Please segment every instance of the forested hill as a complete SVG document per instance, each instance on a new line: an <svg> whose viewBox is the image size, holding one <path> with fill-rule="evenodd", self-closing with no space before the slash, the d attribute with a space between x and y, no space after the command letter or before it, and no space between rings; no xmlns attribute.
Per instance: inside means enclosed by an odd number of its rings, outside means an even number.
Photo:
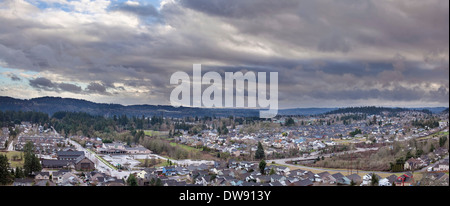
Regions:
<svg viewBox="0 0 450 206"><path fill-rule="evenodd" d="M371 115L379 115L383 113L383 112L394 113L402 112L407 111L416 111L423 112L428 114L437 113L444 111L446 108L442 107L430 108L396 108L382 107L369 106L365 107L353 107L341 108L331 111L324 113L327 114L331 114L352 113L361 113Z"/></svg>
<svg viewBox="0 0 450 206"><path fill-rule="evenodd" d="M164 105L134 105L126 106L119 104L111 104L99 103L78 99L55 97L43 97L26 100L18 99L4 96L0 96L0 111L35 111L49 114L51 116L55 113L60 111L75 112L82 112L94 115L99 115L108 117L125 115L130 116L152 116L179 117L201 117L206 116L227 117L231 116L240 117L255 117L259 116L259 110L255 109L233 109L205 108L183 107L176 107ZM439 113L449 108L442 107L430 108L398 108L376 107L349 107L347 108L304 108L282 109L278 111L278 115L310 115L327 114L350 113L380 114L384 111L391 112L398 112L410 110L422 111L428 113Z"/></svg>
<svg viewBox="0 0 450 206"><path fill-rule="evenodd" d="M94 115L99 115L108 117L126 115L130 117L135 116L141 117L142 115L147 116L159 116L163 115L166 117L201 117L206 116L227 117L231 116L240 117L259 117L259 109L249 109L205 108L183 107L176 107L164 105L134 105L126 106L118 104L112 104L96 103L84 100L78 99L55 97L47 97L35 98L27 100L15 99L15 98L0 96L0 111L36 111L49 114L50 116L59 111L78 112L82 112ZM279 115L311 115L322 114L329 111L335 110L337 108L294 108L292 109L285 109L277 111Z"/></svg>
<svg viewBox="0 0 450 206"><path fill-rule="evenodd" d="M167 117L184 117L188 116L192 117L196 116L200 117L205 116L209 116L226 117L230 116L245 117L252 117L259 116L259 110L251 109L216 109L185 107L176 107L164 105L134 105L126 106L118 104L114 104L96 103L84 100L78 99L55 97L47 97L35 98L27 100L16 99L10 97L0 96L0 111L35 111L49 114L50 116L59 111L78 112L84 112L93 115L98 115L112 117L113 115L142 116L159 116L163 115Z"/></svg>

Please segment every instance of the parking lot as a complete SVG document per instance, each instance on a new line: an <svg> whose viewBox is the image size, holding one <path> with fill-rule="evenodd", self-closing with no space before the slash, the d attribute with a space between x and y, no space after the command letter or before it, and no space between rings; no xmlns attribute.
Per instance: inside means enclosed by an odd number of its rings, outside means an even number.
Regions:
<svg viewBox="0 0 450 206"><path fill-rule="evenodd" d="M104 155L101 157L113 165L117 167L120 164L122 166L132 169L138 166L141 163L135 159L139 159L142 158L139 156L144 156L143 158L145 159L147 155Z"/></svg>

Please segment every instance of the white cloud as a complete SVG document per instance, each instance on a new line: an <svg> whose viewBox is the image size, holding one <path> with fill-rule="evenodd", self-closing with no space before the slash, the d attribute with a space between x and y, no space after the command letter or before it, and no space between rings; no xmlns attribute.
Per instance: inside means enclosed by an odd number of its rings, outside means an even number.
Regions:
<svg viewBox="0 0 450 206"><path fill-rule="evenodd" d="M110 96L97 94L89 100L101 100L102 96L112 102L149 101L167 102L170 92L169 80L170 74L176 71L190 71L193 63L202 63L209 69L221 71L248 69L263 69L280 71L280 89L286 104L294 104L303 101L302 97L309 96L308 104L315 105L317 101L328 104L322 100L328 95L332 96L334 104L346 104L348 100L366 102L374 101L365 94L374 94L381 101L397 102L392 97L397 92L406 92L420 101L424 99L434 104L426 94L443 95L448 94L448 20L441 19L448 16L448 1L430 1L424 4L419 1L405 3L401 1L350 1L344 0L332 2L317 0L294 1L280 0L275 5L272 1L234 0L225 1L207 0L162 0L158 9L132 0L116 5L114 1L100 0L83 0L75 1L57 0L45 1L48 6L44 8L37 7L41 1L5 0L0 3L0 66L36 72L32 74L24 72L21 78L32 79L40 75L58 84L67 83L79 85L84 89L93 82L100 84L91 86L92 90L110 92ZM48 94L53 91L42 91L33 95ZM64 84L67 89L77 89ZM415 95L422 92L425 96Z"/></svg>

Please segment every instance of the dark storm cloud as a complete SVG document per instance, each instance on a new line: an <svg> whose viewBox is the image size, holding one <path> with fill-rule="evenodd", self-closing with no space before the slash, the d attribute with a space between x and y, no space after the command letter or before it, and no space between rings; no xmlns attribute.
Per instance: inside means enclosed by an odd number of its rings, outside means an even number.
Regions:
<svg viewBox="0 0 450 206"><path fill-rule="evenodd" d="M0 11L0 64L9 67L46 74L53 74L59 78L47 76L29 80L29 86L43 91L70 92L76 94L99 94L114 98L123 95L144 93L150 91L150 96L134 97L167 103L172 87L169 83L170 75L177 71L192 72L192 64L199 63L204 64L203 72L216 71L220 73L242 71L279 71L280 99L301 104L304 97L321 100L325 106L327 98L345 103L360 100L376 99L380 102L413 101L445 102L448 97L448 38L449 22L448 1L432 0L428 1L314 0L292 1L250 0L246 1L236 0L183 0L179 1L164 1L164 5L158 9L151 5L131 3L111 3L96 10L83 11L81 5L76 12L30 8L21 12ZM9 0L0 2L0 9L9 7ZM81 85L89 85L85 88L66 82L77 82ZM146 19L159 19L150 23ZM99 4L106 1L90 1ZM123 96L117 102L125 101ZM72 4L63 8L73 8ZM286 105L292 107L302 105Z"/></svg>
<svg viewBox="0 0 450 206"><path fill-rule="evenodd" d="M30 79L29 81L29 85L34 88L38 90L52 91L57 92L67 92L81 94L79 93L88 94L95 94L110 95L110 93L106 91L106 86L103 85L98 83L92 82L83 90L80 86L74 84L68 83L57 83L43 77L37 77L39 78Z"/></svg>
<svg viewBox="0 0 450 206"><path fill-rule="evenodd" d="M67 83L62 83L58 84L59 89L62 89L60 90L74 93L80 93L82 91L81 87L73 84Z"/></svg>
<svg viewBox="0 0 450 206"><path fill-rule="evenodd" d="M184 6L209 15L223 17L225 21L234 25L243 33L251 34L273 39L274 42L282 42L284 46L295 45L304 47L315 48L319 51L326 52L339 51L345 53L363 46L370 46L380 48L408 47L408 45L421 46L430 49L437 47L442 47L442 40L448 40L448 13L448 2L442 1L436 1L431 4L429 2L409 1L382 2L378 1L352 1L344 0L331 2L320 0L290 1L272 1L268 0L254 1L187 0L179 2ZM235 19L242 17L250 18L250 20Z"/></svg>
<svg viewBox="0 0 450 206"><path fill-rule="evenodd" d="M48 79L43 77L37 77L39 78L31 79L29 80L29 84L30 86L39 90L53 91L58 92L65 92L78 93L82 92L82 91L81 87L73 84L67 83L55 83Z"/></svg>
<svg viewBox="0 0 450 206"><path fill-rule="evenodd" d="M39 78L31 79L29 81L29 85L35 88L40 89L48 90L49 91L58 89L57 88L57 86L50 80L46 78L41 77L37 77Z"/></svg>
<svg viewBox="0 0 450 206"><path fill-rule="evenodd" d="M106 86L102 84L93 82L92 82L86 87L85 91L88 93L94 93L101 94L110 95L110 93L106 91Z"/></svg>

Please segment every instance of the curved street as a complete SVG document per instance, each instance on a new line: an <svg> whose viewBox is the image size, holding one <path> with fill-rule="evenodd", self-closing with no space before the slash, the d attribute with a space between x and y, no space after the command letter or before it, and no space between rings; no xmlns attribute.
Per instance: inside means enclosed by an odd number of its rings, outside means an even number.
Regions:
<svg viewBox="0 0 450 206"><path fill-rule="evenodd" d="M319 167L311 167L300 165L292 164L288 163L289 161L298 160L305 160L314 159L318 157L319 155L312 155L314 156L304 157L299 157L280 159L276 159L268 160L265 162L270 163L275 163L275 164L288 166L292 168L297 168L299 169L311 171L311 170L318 171L334 173L339 172L346 172L349 170L345 169L321 168ZM384 174L391 175L389 174L394 174L398 175L400 173L404 173L402 172L396 172L398 173L393 172L373 171L355 170L355 169L352 171L356 171L359 173L369 173ZM448 154L446 157L432 164L419 170L413 172L420 173L426 172L427 168L430 167L434 166L438 164L443 161L443 159L448 158ZM358 149L351 152L354 153L361 152L371 150L376 150L379 148L366 148L368 149L356 148ZM330 154L326 154L324 155L320 155L321 156L328 157L332 155ZM343 154L343 152L339 153L335 155Z"/></svg>

